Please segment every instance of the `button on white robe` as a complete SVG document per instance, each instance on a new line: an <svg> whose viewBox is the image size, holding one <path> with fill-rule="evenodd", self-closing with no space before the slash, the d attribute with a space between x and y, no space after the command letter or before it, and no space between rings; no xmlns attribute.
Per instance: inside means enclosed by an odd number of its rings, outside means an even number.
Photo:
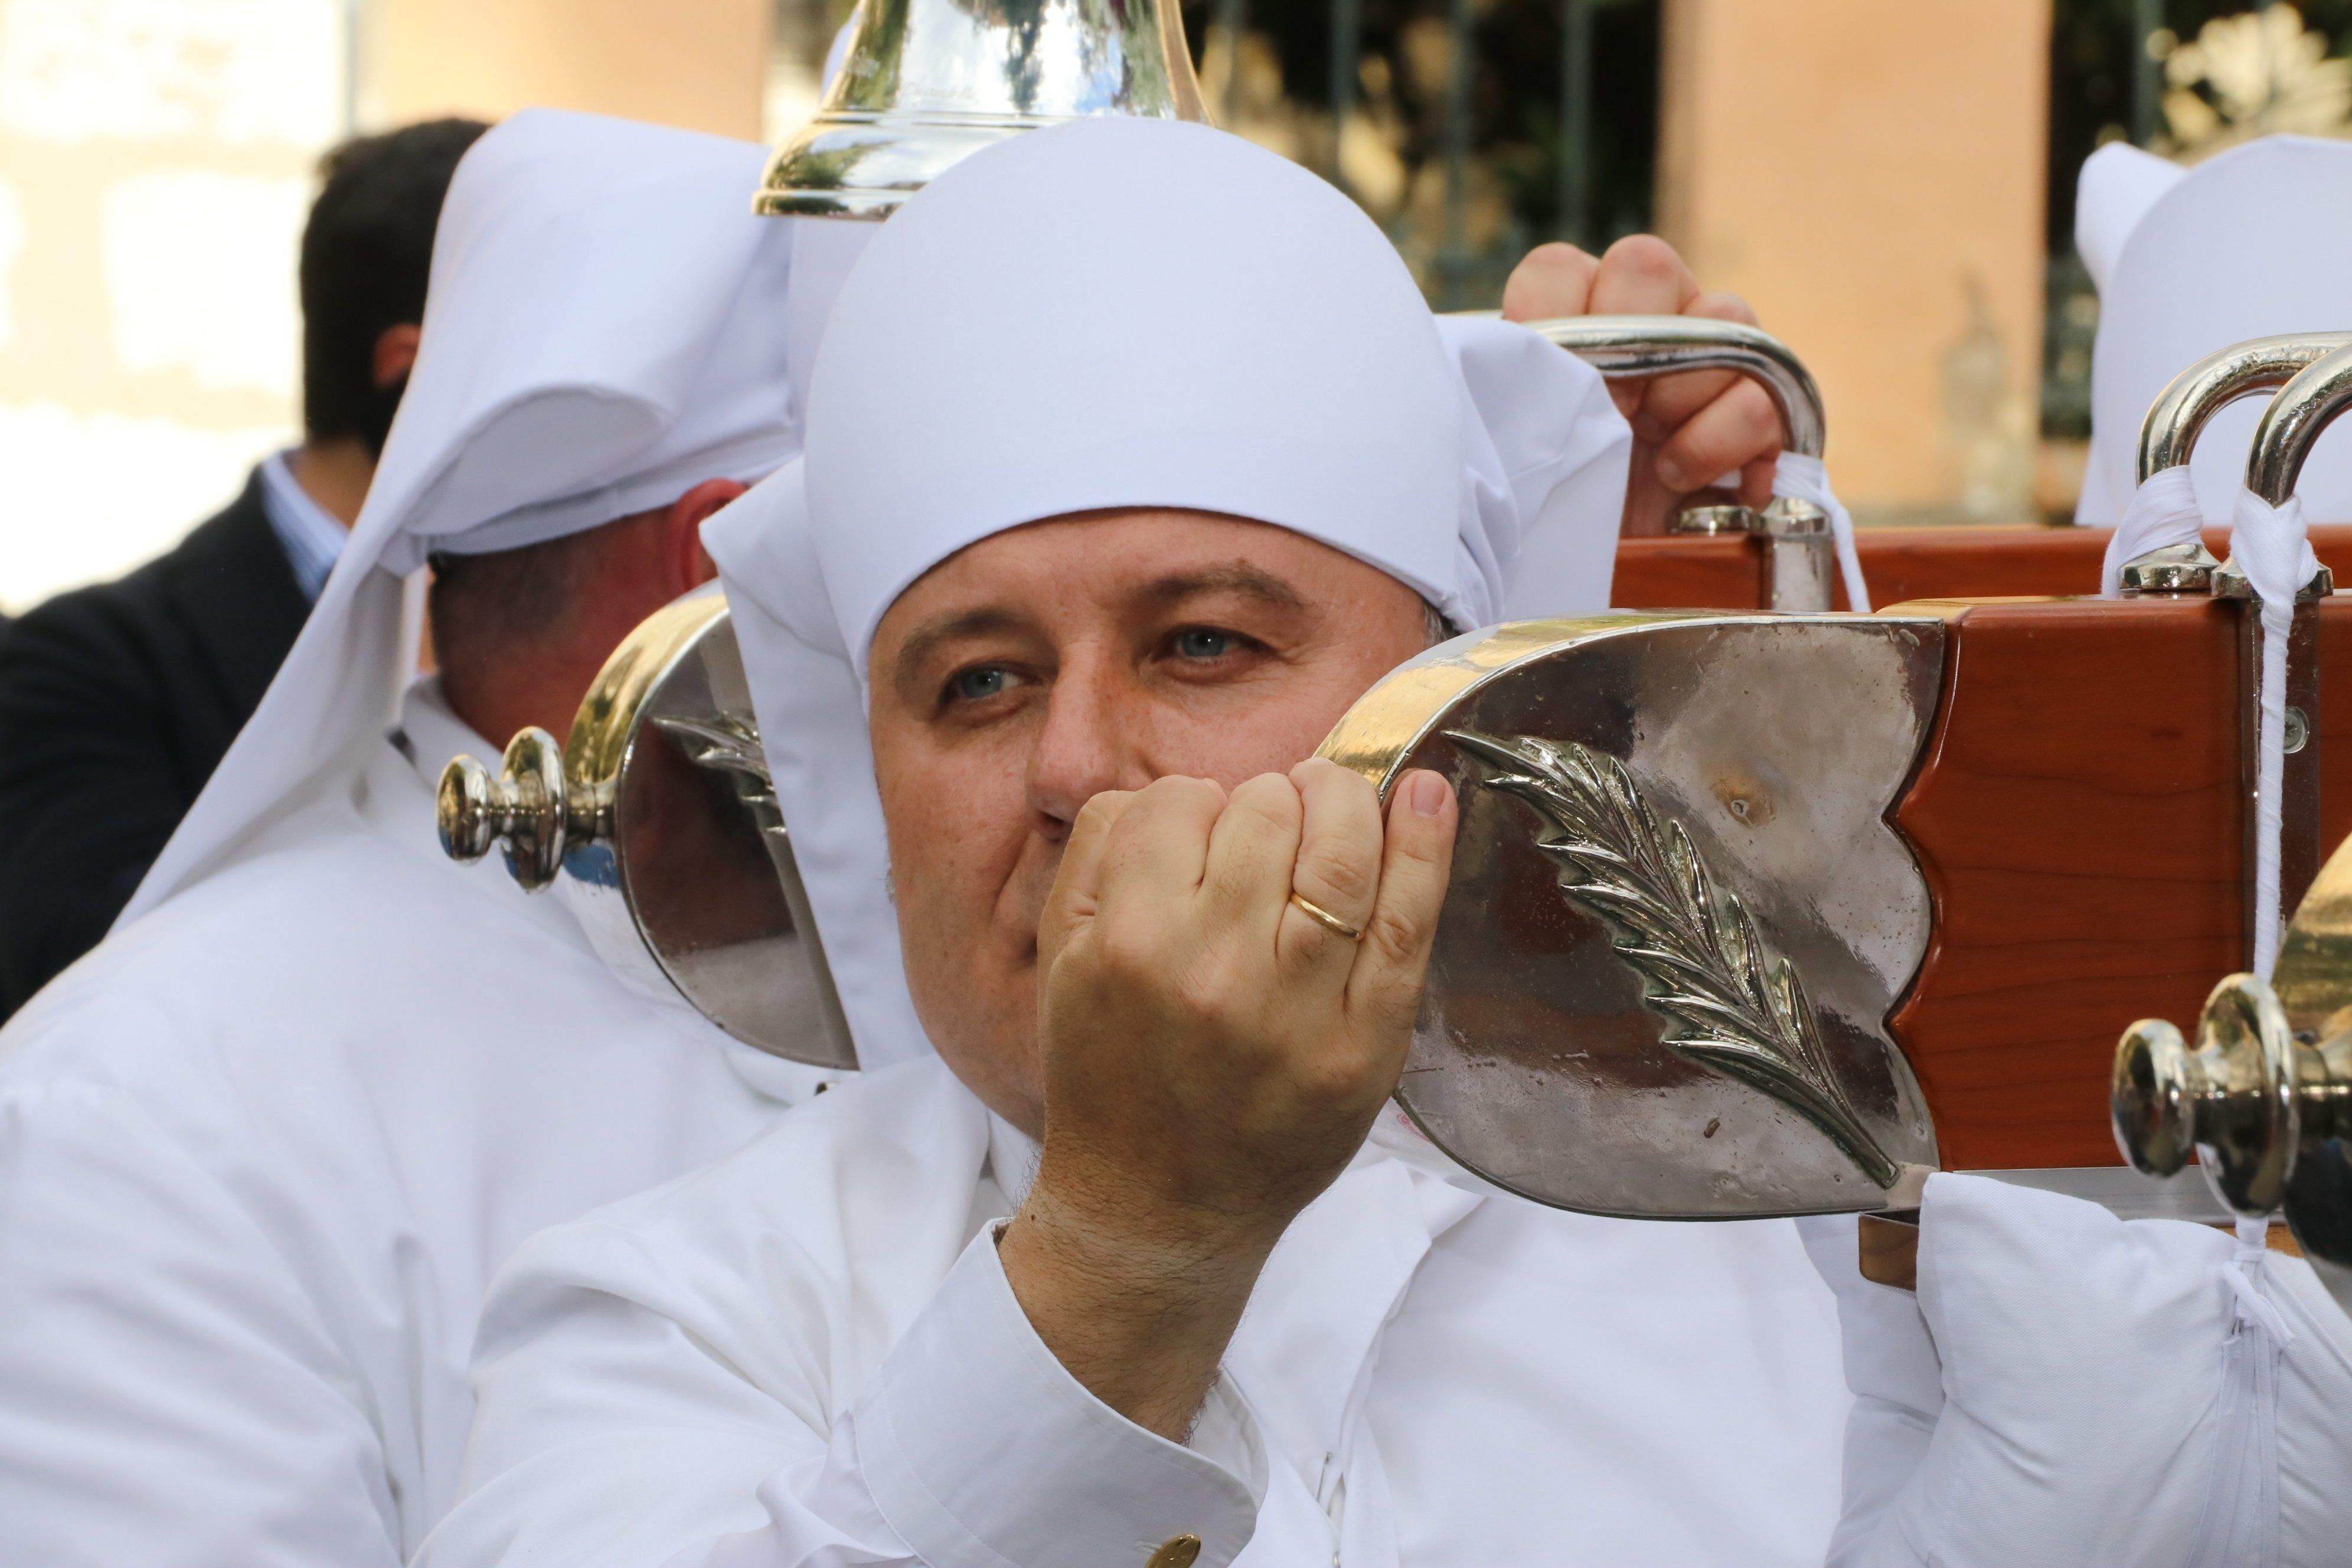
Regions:
<svg viewBox="0 0 2352 1568"><path fill-rule="evenodd" d="M1036 1338L1008 1289L992 1238L1024 1180L1028 1150L931 1058L845 1084L714 1169L533 1240L493 1293L478 1363L478 1415L464 1500L425 1545L419 1568L546 1562L577 1568L929 1563L941 1568L1137 1568L1167 1538L1198 1534L1205 1568L1389 1564L1818 1565L1836 1517L1845 1394L1833 1301L1788 1222L1685 1226L1593 1219L1486 1194L1391 1127L1297 1223L1273 1255L1192 1443L1180 1447L1123 1420L1077 1384Z"/></svg>
<svg viewBox="0 0 2352 1568"><path fill-rule="evenodd" d="M383 743L359 777L271 826L254 855L111 938L0 1034L0 1560L26 1568L315 1568L399 1563L453 1499L472 1403L464 1365L491 1271L532 1232L709 1162L750 1138L814 1078L734 1043L692 1014L623 989L555 896L525 896L495 861L460 868L435 845L430 777L454 751L493 752L415 691L404 707L415 764Z"/></svg>

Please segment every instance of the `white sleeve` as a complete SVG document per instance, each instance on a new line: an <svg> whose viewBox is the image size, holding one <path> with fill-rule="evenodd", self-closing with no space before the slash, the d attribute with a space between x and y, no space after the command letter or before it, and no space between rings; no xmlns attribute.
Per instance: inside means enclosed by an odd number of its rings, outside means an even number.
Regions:
<svg viewBox="0 0 2352 1568"><path fill-rule="evenodd" d="M2352 1399L2347 1324L2312 1309L2293 1289L2303 1266L2242 1248L2224 1232L2173 1221L2122 1221L2092 1204L1983 1179L1938 1175L1929 1180L1919 1248L1917 1303L1943 1395L1928 1438L1873 1458L1849 1447L1847 1518L1840 1531L1841 1568L2040 1568L2095 1562L2122 1568L2332 1568L2352 1527L2342 1411ZM1843 1317L1845 1329L1913 1359L1918 1338L1893 1310ZM1923 1415L1928 1402L1916 1392L1900 1401Z"/></svg>
<svg viewBox="0 0 2352 1568"><path fill-rule="evenodd" d="M1594 613L1609 606L1633 446L1633 434L1597 370L1525 328L1493 319L1440 315L1437 327L1466 393L1465 442L1473 500L1481 516L1480 543L1497 553L1494 566L1510 585L1495 618L1507 619Z"/></svg>
<svg viewBox="0 0 2352 1568"><path fill-rule="evenodd" d="M317 1568L323 1563L397 1568L401 1557L383 1451L349 1364L289 1260L220 1181L129 1098L109 1086L56 1084L16 1088L0 1099L0 1538L6 1561L51 1568Z"/></svg>
<svg viewBox="0 0 2352 1568"><path fill-rule="evenodd" d="M2307 1262L2273 1253L2264 1258L2261 1285L2264 1297L2277 1307L2293 1337L2284 1348L2279 1369L2276 1468L2279 1478L2280 1563L2285 1568L2344 1562L2347 1540L2352 1540L2352 1324Z"/></svg>
<svg viewBox="0 0 2352 1568"><path fill-rule="evenodd" d="M562 1562L569 1568L817 1568L922 1563L937 1568L1139 1568L1170 1538L1197 1535L1202 1568L1224 1568L1249 1540L1265 1487L1265 1455L1253 1418L1222 1379L1193 1443L1180 1447L1124 1420L1076 1383L1037 1338L1006 1283L991 1233L977 1237L861 1391L833 1416L822 1390L847 1348L780 1289L756 1321L678 1282L637 1237L588 1222L539 1237L495 1289L475 1365L478 1405L463 1500L426 1542L415 1568L486 1568L503 1563Z"/></svg>
<svg viewBox="0 0 2352 1568"><path fill-rule="evenodd" d="M1826 1559L1827 1568L1867 1568L1888 1560L1876 1551L1884 1521L1923 1463L1944 1405L1940 1364L1916 1293L1871 1282L1860 1275L1857 1224L1851 1215L1796 1221L1811 1259L1837 1299L1844 1375L1854 1400L1844 1434L1842 1513Z"/></svg>

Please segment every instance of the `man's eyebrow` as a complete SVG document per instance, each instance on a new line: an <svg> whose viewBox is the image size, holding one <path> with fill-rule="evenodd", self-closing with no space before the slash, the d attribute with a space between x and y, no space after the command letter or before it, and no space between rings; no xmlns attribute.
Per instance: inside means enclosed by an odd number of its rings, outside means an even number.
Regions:
<svg viewBox="0 0 2352 1568"><path fill-rule="evenodd" d="M1140 586L1132 596L1137 603L1157 606L1171 605L1197 595L1218 593L1236 594L1279 611L1302 612L1307 607L1305 598L1285 580L1248 563L1236 563L1165 574ZM910 700L919 697L912 684L940 647L965 638L1018 631L1029 623L1004 607L982 606L944 616L922 625L909 634L891 661L891 680Z"/></svg>
<svg viewBox="0 0 2352 1568"><path fill-rule="evenodd" d="M899 684L910 680L940 646L959 639L1012 631L1024 624L1011 611L995 607L980 607L944 616L924 624L909 635L893 660L893 681Z"/></svg>
<svg viewBox="0 0 2352 1568"><path fill-rule="evenodd" d="M1285 580L1272 574L1244 562L1163 575L1144 585L1134 596L1140 602L1164 606L1201 594L1232 593L1259 601L1269 607L1296 612L1307 609L1305 598Z"/></svg>

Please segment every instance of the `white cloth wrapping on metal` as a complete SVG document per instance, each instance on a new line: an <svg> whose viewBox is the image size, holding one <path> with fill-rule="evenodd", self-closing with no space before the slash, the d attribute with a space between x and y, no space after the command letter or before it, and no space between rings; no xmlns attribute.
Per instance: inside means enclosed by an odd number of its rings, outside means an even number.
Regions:
<svg viewBox="0 0 2352 1568"><path fill-rule="evenodd" d="M2254 918L2254 971L2266 979L2275 960L2284 916L2280 909L2285 687L2294 597L2318 570L2298 499L2276 508L2241 489L2231 521L2231 554L2259 597L2262 633L2258 698ZM2120 593L2122 567L2152 549L2198 542L2203 521L2188 466L2175 466L2154 474L2139 486L2108 544L2103 568L2102 593L2111 596Z"/></svg>
<svg viewBox="0 0 2352 1568"><path fill-rule="evenodd" d="M2338 259L2352 251L2352 142L2281 134L2255 139L2186 168L2120 142L2102 148L2085 162L2078 182L2076 243L2099 292L2100 311L2091 367L2091 438L2075 521L2093 526L2115 526L2136 493L2140 428L2150 405L2177 374L2204 356L2252 338L2284 333L2352 330L2352 275ZM2215 415L2189 459L2206 526L2227 528L2262 403L2253 398ZM2352 435L2330 434L2316 444L2301 489L2312 517L2322 522L2352 521Z"/></svg>
<svg viewBox="0 0 2352 1568"><path fill-rule="evenodd" d="M301 633L265 697L124 910L126 921L235 860L238 843L310 789L358 763L383 731L418 658L418 606L406 593L427 552L516 549L668 503L701 479L757 480L798 451L782 333L769 328L783 296L792 231L748 211L765 153L755 144L591 115L530 109L492 128L459 162L436 228L420 351L361 515Z"/></svg>
<svg viewBox="0 0 2352 1568"><path fill-rule="evenodd" d="M2258 702L2254 973L2267 980L2275 963L2284 915L2280 907L2286 687L2290 637L2296 596L2318 571L2298 497L2275 507L2242 489L2233 518L2231 554L2259 597L2262 635Z"/></svg>
<svg viewBox="0 0 2352 1568"><path fill-rule="evenodd" d="M2111 598L2121 594L2123 567L2154 550L2199 542L2203 521L2189 466L2178 465L2151 475L2136 489L2109 541L2102 564L2101 594Z"/></svg>
<svg viewBox="0 0 2352 1568"><path fill-rule="evenodd" d="M1822 509L1827 518L1851 612L1868 613L1872 606L1854 541L1854 528L1850 512L1832 492L1822 459L1806 455L1783 452L1777 461L1773 484L1774 495L1807 501Z"/></svg>
<svg viewBox="0 0 2352 1568"><path fill-rule="evenodd" d="M2352 1470L2352 1427L2339 1414L2352 1393L2352 1329L2305 1264L2204 1226L2168 1221L2120 1221L2090 1205L1979 1177L1931 1175L1921 1215L1916 1294L1865 1282L1857 1270L1853 1221L1800 1221L1817 1265L1837 1295L1855 1405L1846 1443L1846 1510L1829 1556L1830 1568L2074 1568L2092 1563L2145 1568L2324 1568L2339 1563L2349 1518L2341 1483Z"/></svg>

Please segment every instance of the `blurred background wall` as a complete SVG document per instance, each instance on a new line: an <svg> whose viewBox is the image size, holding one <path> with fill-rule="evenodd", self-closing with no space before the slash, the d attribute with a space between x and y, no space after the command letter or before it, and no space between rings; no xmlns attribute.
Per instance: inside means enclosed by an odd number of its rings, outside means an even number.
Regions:
<svg viewBox="0 0 2352 1568"><path fill-rule="evenodd" d="M455 112L490 120L533 103L591 110L747 139L761 135L761 105L770 67L772 0L362 0L356 93L358 111L370 127Z"/></svg>
<svg viewBox="0 0 2352 1568"><path fill-rule="evenodd" d="M1534 243L1561 237L1593 247L1653 226L1681 245L1709 285L1738 289L1816 367L1830 402L1832 470L1865 522L2057 516L2072 504L2095 304L2071 249L2074 172L2099 142L2119 136L2189 159L2268 129L2352 135L2352 0L2248 5L2219 0L1184 0L1184 18L1220 121L1328 174L1386 226L1439 306L1492 305L1510 263ZM344 133L446 111L496 115L530 103L561 103L767 140L806 116L842 0L0 0L0 609L19 609L62 586L116 573L161 549L233 493L247 464L295 427L294 248L317 153Z"/></svg>
<svg viewBox="0 0 2352 1568"><path fill-rule="evenodd" d="M296 424L299 344L293 284L297 239L311 192L310 163L350 121L350 17L338 0L0 0L0 608L19 609L62 585L112 574L163 547L235 493L251 459L284 439Z"/></svg>
<svg viewBox="0 0 2352 1568"><path fill-rule="evenodd" d="M1833 412L1832 455L1841 489L1878 514L1939 510L1972 484L1977 510L2015 515L2028 507L2042 294L2050 0L1958 0L1888 6L1880 0L1814 0L1800 8L1736 0L1675 0L1666 7L1656 223L1708 285L1744 294L1809 362ZM1988 428L1955 428L1952 376L1979 378L1967 416Z"/></svg>

